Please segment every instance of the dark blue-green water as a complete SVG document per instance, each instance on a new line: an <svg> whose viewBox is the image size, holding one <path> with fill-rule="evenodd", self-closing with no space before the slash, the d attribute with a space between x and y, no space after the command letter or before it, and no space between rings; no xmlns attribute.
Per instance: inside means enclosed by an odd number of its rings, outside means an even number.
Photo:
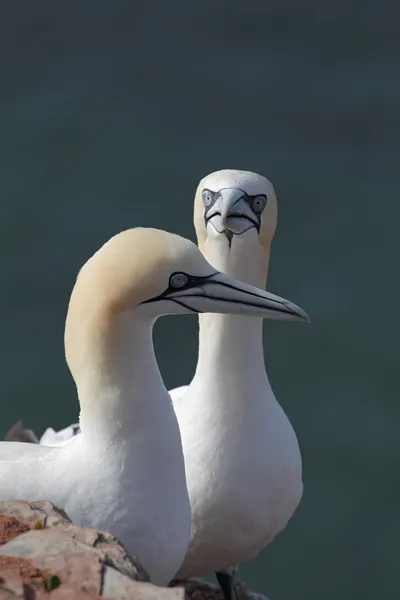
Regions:
<svg viewBox="0 0 400 600"><path fill-rule="evenodd" d="M400 476L398 364L399 310L399 203L400 5L395 2L291 0L136 2L71 2L65 3L3 3L0 9L0 153L0 254L2 281L0 298L2 434L20 417L40 434L49 423L58 428L77 418L78 406L74 386L63 358L63 326L69 294L79 267L111 235L130 226L150 225L174 231L193 239L192 214L193 191L202 175L219 168L249 169L267 175L275 184L279 207L279 224L273 248L268 288L300 304L312 317L312 325L270 323L264 327L268 372L277 396L296 427L303 453L305 493L300 508L287 528L266 551L240 571L252 587L277 600L395 599L399 589ZM196 361L196 317L162 319L156 330L157 353L168 387L189 382Z"/></svg>

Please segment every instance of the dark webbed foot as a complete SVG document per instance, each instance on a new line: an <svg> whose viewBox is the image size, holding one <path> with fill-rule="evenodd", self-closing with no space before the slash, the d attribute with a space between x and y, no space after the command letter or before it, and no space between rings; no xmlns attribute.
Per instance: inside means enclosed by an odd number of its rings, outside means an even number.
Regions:
<svg viewBox="0 0 400 600"><path fill-rule="evenodd" d="M232 568L219 571L215 573L217 580L223 594L224 600L239 600L236 588L236 577L237 567L232 567Z"/></svg>

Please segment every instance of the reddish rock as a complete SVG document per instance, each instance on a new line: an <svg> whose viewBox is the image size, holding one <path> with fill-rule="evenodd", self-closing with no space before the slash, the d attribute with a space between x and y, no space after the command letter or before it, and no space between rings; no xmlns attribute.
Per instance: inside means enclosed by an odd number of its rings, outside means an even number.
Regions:
<svg viewBox="0 0 400 600"><path fill-rule="evenodd" d="M107 565L136 580L143 581L148 581L149 577L137 558L128 556L124 548L112 534L94 530L72 523L64 512L47 501L28 502L17 500L0 502L0 545L9 541L21 533L34 529L55 528L80 543L99 550Z"/></svg>
<svg viewBox="0 0 400 600"><path fill-rule="evenodd" d="M13 500L9 501L0 501L0 546L20 534L35 528L44 528L50 524L55 525L65 522L70 523L69 519L63 511L57 508L49 502L45 501L38 501L29 503L21 500Z"/></svg>
<svg viewBox="0 0 400 600"><path fill-rule="evenodd" d="M102 576L103 564L100 552L76 542L66 534L58 531L54 528L39 530L32 530L15 538L0 549L0 554L5 554L9 556L16 556L34 560L35 565L51 573L56 573L62 581L71 580L80 584L78 588L92 596L100 595L102 584Z"/></svg>
<svg viewBox="0 0 400 600"><path fill-rule="evenodd" d="M24 521L8 515L0 514L0 546L6 543L17 536L30 530L30 526Z"/></svg>
<svg viewBox="0 0 400 600"><path fill-rule="evenodd" d="M19 557L5 556L0 556L0 599L3 600L3 596L8 592L17 596L23 594L23 587L32 583L34 586L39 585L44 578L44 573L39 568L35 566L31 560L25 559Z"/></svg>
<svg viewBox="0 0 400 600"><path fill-rule="evenodd" d="M222 594L219 587L208 582L195 579L174 581L169 588L156 587L148 582L148 575L137 559L128 555L123 547L114 536L105 532L94 530L72 523L64 512L47 501L29 502L12 500L0 503L0 600L177 600L222 600ZM263 596L253 593L238 579L237 590L239 600L268 600ZM46 587L55 582L60 584L49 591Z"/></svg>
<svg viewBox="0 0 400 600"><path fill-rule="evenodd" d="M44 570L37 567L32 560L18 557L8 556L0 556L0 600L17 599L19 598L29 600L49 600L49 593L45 587L45 582L49 574ZM82 593L74 586L67 583L63 587L63 594L59 595L61 588L56 589L51 592L51 599L71 598L71 600L100 600L101 596L91 596L85 593Z"/></svg>
<svg viewBox="0 0 400 600"><path fill-rule="evenodd" d="M184 600L184 592L182 588L161 588L148 583L148 575L137 559L129 556L123 547L113 535L74 524L70 521L63 511L46 501L29 502L12 500L0 503L0 600L21 598L28 600L49 600L49 591L45 587L54 581L58 586L51 590L51 600L97 600L109 598L115 600Z"/></svg>

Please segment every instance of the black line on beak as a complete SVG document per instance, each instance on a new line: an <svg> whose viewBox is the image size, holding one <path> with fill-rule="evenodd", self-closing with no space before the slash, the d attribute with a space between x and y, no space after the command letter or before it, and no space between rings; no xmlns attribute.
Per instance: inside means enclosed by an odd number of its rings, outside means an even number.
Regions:
<svg viewBox="0 0 400 600"><path fill-rule="evenodd" d="M168 300L177 304L196 314L203 312L203 311L198 310L194 309L189 306L188 306L183 302L182 301L172 297L166 297L166 300ZM189 296L192 297L194 296Z"/></svg>
<svg viewBox="0 0 400 600"><path fill-rule="evenodd" d="M209 283L211 279L220 273L217 271L206 276L198 276L190 275L182 272L178 272L185 275L188 279L187 283L180 287L175 287L170 284L165 291L157 296L141 302L143 304L152 303L163 299L168 300L175 301L175 302L196 313L202 311L197 311L186 306L181 299L185 296L179 296L179 301L172 295L175 293L190 289L196 287L200 287L206 283ZM177 273L176 271L170 275L170 280Z"/></svg>
<svg viewBox="0 0 400 600"><path fill-rule="evenodd" d="M261 300L264 299L256 293L239 288L229 283L222 281L213 279L220 272L216 272L206 276L200 277L186 274L188 278L188 283L180 288L177 288L170 285L163 293L158 296L142 302L141 304L152 303L161 300L167 300L175 303L189 311L195 314L202 313L205 311L196 310L189 306L184 302L185 296L174 296L174 293L197 287L204 288L205 284L209 286L214 285L222 286L246 294L250 297ZM213 300L227 304L238 304L245 305L256 308L266 309L273 312L295 316L298 314L290 310L285 303L278 300L270 299L271 302L275 302L277 306L269 306L268 308L260 302L225 298L209 295L205 292L204 294L192 294L187 296L188 300L191 298L197 298Z"/></svg>
<svg viewBox="0 0 400 600"><path fill-rule="evenodd" d="M271 306L267 308L263 304L255 302L248 302L244 300L223 298L217 296L213 296L194 294L189 296L189 298L200 298L204 299L215 300L222 303L231 304L237 304L249 306L256 308L266 309L274 312L292 315L297 315L289 309L288 309L285 304L281 303L276 307ZM165 298L173 301L177 301L175 299L171 298ZM198 311L191 309L194 312L205 312L203 311ZM186 307L182 302L183 307L190 309L190 307Z"/></svg>
<svg viewBox="0 0 400 600"><path fill-rule="evenodd" d="M241 289L236 287L233 285L223 281L216 281L212 283L214 283L230 289L244 293L257 298L262 298L262 297L255 293L250 291ZM275 302L280 305L286 307L286 304L278 300L270 299L270 301Z"/></svg>

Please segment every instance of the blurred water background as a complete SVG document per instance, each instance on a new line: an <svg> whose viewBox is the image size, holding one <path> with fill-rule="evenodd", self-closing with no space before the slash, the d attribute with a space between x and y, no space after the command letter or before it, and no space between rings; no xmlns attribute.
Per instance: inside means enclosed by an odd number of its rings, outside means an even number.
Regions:
<svg viewBox="0 0 400 600"><path fill-rule="evenodd" d="M280 214L267 288L300 304L312 316L311 326L269 322L264 329L269 376L277 396L294 424L303 451L305 492L301 505L285 532L241 573L252 587L277 600L326 600L394 598L399 589L400 481L398 370L399 299L398 238L400 214L399 198L400 4L394 1L340 0L330 4L315 0L128 2L70 2L4 2L0 9L1 68L0 109L0 254L2 282L0 299L2 434L20 417L39 434L49 424L59 428L76 419L78 408L74 386L63 357L63 331L67 302L79 267L102 243L119 230L138 225L157 226L195 239L192 224L193 193L200 177L219 168L249 169L269 176L276 188ZM162 319L156 330L157 352L167 387L190 381L198 350L195 317Z"/></svg>

